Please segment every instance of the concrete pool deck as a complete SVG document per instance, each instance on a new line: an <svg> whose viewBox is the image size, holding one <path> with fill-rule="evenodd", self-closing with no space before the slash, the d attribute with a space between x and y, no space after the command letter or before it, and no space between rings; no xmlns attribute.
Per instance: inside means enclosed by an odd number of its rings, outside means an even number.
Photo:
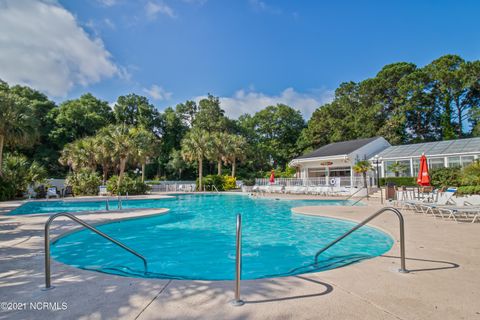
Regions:
<svg viewBox="0 0 480 320"><path fill-rule="evenodd" d="M480 319L480 224L455 223L405 211L407 268L412 272L405 274L397 273L400 264L398 241L386 255L341 268L322 272L282 278L242 281L242 297L247 303L241 307L233 307L228 303L233 297L234 281L194 281L129 278L81 270L52 260L52 278L53 290L43 291L44 281L43 227L48 215L24 215L10 216L5 213L17 206L20 202L2 202L0 208L0 302L26 303L26 310L8 311L0 310L0 319L375 319ZM360 221L383 206L371 200L367 206L352 207L332 206L295 208L296 213L322 215ZM89 223L100 223L112 220L165 213L160 208L127 212L87 213L77 214ZM398 240L398 220L393 214L385 213L370 224L386 231ZM72 222L59 218L52 226L52 238L71 229ZM35 304L45 302L58 303L58 311L34 310Z"/></svg>

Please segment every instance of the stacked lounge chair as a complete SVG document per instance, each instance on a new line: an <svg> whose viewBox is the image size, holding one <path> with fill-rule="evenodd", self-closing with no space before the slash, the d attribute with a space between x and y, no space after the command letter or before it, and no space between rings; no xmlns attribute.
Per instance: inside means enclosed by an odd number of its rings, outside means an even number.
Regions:
<svg viewBox="0 0 480 320"><path fill-rule="evenodd" d="M433 202L431 197L425 198L425 200L408 200L403 202L404 208L411 209L417 212L425 214L430 214L435 217L439 217L443 219L452 219L458 223L460 218L463 221L470 221L473 223L480 220L480 201L474 202L465 201L461 204L457 204L452 198L458 189L455 188L448 188L448 190L436 192L436 197Z"/></svg>

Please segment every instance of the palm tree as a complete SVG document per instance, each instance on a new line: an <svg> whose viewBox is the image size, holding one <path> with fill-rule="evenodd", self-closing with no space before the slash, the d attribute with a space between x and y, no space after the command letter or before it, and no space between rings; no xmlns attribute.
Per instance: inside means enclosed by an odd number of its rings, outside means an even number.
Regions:
<svg viewBox="0 0 480 320"><path fill-rule="evenodd" d="M34 117L31 109L27 104L26 100L8 92L8 86L5 90L3 87L0 93L0 164L3 164L3 150L5 145L28 145L33 143L37 136L37 123ZM2 165L0 165L0 176L2 176Z"/></svg>
<svg viewBox="0 0 480 320"><path fill-rule="evenodd" d="M229 135L225 133L220 132L216 132L211 135L211 142L208 157L209 158L214 161L217 161L217 175L222 175L222 164L223 160L226 155L226 150L228 145Z"/></svg>
<svg viewBox="0 0 480 320"><path fill-rule="evenodd" d="M90 169L92 171L96 171L97 167L96 154L97 150L96 141L95 137L87 137L77 141L78 147L82 156L81 160L83 161L83 167Z"/></svg>
<svg viewBox="0 0 480 320"><path fill-rule="evenodd" d="M211 141L211 137L210 133L201 129L195 128L190 130L183 139L181 144L182 146L181 152L184 159L191 162L197 161L198 165L199 183L199 189L202 190L203 166L203 159L209 155Z"/></svg>
<svg viewBox="0 0 480 320"><path fill-rule="evenodd" d="M89 137L80 139L66 145L62 151L60 156L59 161L62 165L68 165L73 171L77 171L81 169L86 168L90 169L91 171L95 171L97 166L96 154L97 152L96 139L93 137Z"/></svg>
<svg viewBox="0 0 480 320"><path fill-rule="evenodd" d="M76 170L77 164L76 159L77 161L77 158L75 154L76 150L75 148L75 144L71 143L67 144L66 144L60 154L60 156L58 160L61 165L67 166L69 167L69 171L72 170Z"/></svg>
<svg viewBox="0 0 480 320"><path fill-rule="evenodd" d="M402 173L406 171L408 167L404 163L396 162L392 164L387 168L392 172L394 172L396 178L400 176L400 173Z"/></svg>
<svg viewBox="0 0 480 320"><path fill-rule="evenodd" d="M103 176L103 183L105 183L108 178L108 174L115 165L114 150L114 146L112 141L108 133L104 128L95 136L96 151L95 155L97 163L102 166Z"/></svg>
<svg viewBox="0 0 480 320"><path fill-rule="evenodd" d="M372 169L371 163L367 160L357 162L353 167L353 170L357 173L362 174L364 182L364 187L367 188L367 172Z"/></svg>
<svg viewBox="0 0 480 320"><path fill-rule="evenodd" d="M245 138L241 136L235 135L227 135L226 150L224 158L224 162L232 164L232 169L231 176L235 178L236 172L236 165L237 161L243 161L246 155L245 150L247 143Z"/></svg>
<svg viewBox="0 0 480 320"><path fill-rule="evenodd" d="M145 168L146 164L150 157L154 156L156 152L155 148L157 140L154 134L141 127L142 128L137 128L133 129L134 142L135 146L135 158L140 164L142 168L142 175L141 179L143 183L145 179Z"/></svg>
<svg viewBox="0 0 480 320"><path fill-rule="evenodd" d="M119 162L119 173L118 186L122 182L126 166L129 158L135 155L135 140L134 129L126 125L110 125L105 128L105 132L107 132L113 148L113 153L115 157Z"/></svg>
<svg viewBox="0 0 480 320"><path fill-rule="evenodd" d="M183 170L187 167L186 163L184 161L182 156L181 151L175 150L173 150L171 154L169 162L168 161L167 167L173 171L178 173L178 177L179 181L181 179Z"/></svg>

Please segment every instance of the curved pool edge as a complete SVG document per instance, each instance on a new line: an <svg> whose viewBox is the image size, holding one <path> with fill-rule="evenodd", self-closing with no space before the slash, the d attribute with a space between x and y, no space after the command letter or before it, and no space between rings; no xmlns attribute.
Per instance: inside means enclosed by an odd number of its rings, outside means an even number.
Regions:
<svg viewBox="0 0 480 320"><path fill-rule="evenodd" d="M193 279L180 277L173 275L165 277L151 276L139 276L133 273L126 272L124 273L113 272L106 270L85 268L81 266L74 266L59 260L55 259L56 262L76 269L103 274L111 276L116 276L130 278L156 279L184 281L206 281L210 282L235 281L230 279ZM307 274L316 274L337 269L343 269L349 266L362 263L369 260L372 260L382 255L374 255L376 256L366 257L340 265L322 270L314 270L292 274L288 273L273 275L268 275L253 279L246 279L243 281L253 281L269 279L287 278L298 275ZM305 212L301 209L314 207L317 208L322 207L322 209L343 209L348 208L353 209L356 207L342 206L303 206L291 208L291 212L296 214L342 221L356 223L361 222L355 219L335 216L330 214ZM98 226L107 225L120 222L124 222L129 220L146 219L168 213L171 210L164 208L160 209L150 209L158 212L145 215L135 215L127 217L121 217L107 220L91 225ZM369 225L367 227L376 231L382 233L391 239L392 243L389 249L382 254L385 254L391 251L395 245L395 237L388 231L380 227ZM52 240L52 244L64 237L66 237L73 233L82 231L78 229L63 233ZM136 209L142 211L146 209ZM162 213L157 211L162 209Z"/></svg>
<svg viewBox="0 0 480 320"><path fill-rule="evenodd" d="M73 202L98 202L107 200L114 201L119 198L115 196L86 196L84 197L60 198L48 199L30 199L10 201L6 201L3 203L8 203L10 202L15 206L10 209L2 214L8 216L34 216L51 215L54 213L26 213L16 214L15 211L20 208L26 205L33 203L49 203L62 202L66 203ZM129 197L128 201L152 200L173 199L177 197L177 195L170 194L172 195L137 195ZM88 212L106 212L121 211L119 210L112 210L108 211L104 210L96 210L92 211L86 211L70 212L76 214ZM136 209L135 207L130 209Z"/></svg>
<svg viewBox="0 0 480 320"><path fill-rule="evenodd" d="M105 211L89 211L73 212L72 214L85 220L85 217L96 220L98 219L103 221L93 222L87 222L92 226L96 228L105 225L131 220L147 218L164 215L171 211L167 208L131 208L133 209L128 209ZM75 228L55 236L50 239L52 245L60 239L74 233L82 231L85 228ZM134 212L129 216L109 217L106 215L113 215L129 213L130 212ZM51 216L51 214L35 214L35 216ZM71 219L63 219L63 221L71 222ZM79 226L77 223L75 226ZM54 260L56 261L61 263L60 261Z"/></svg>
<svg viewBox="0 0 480 320"><path fill-rule="evenodd" d="M358 219L347 217L341 217L337 216L324 212L320 213L308 212L302 212L301 209L312 208L319 208L319 206L303 206L299 207L295 207L291 209L292 213L302 215L308 216L329 218L334 219L352 222L358 224L366 218L362 217ZM390 249L386 253L390 253L397 243L397 237L390 231L382 227L375 224L367 224L364 226L372 228L384 233L392 238L393 243ZM337 208L337 209L342 206L323 206L322 209ZM372 214L378 210L376 208L371 214ZM380 257L381 256L376 256L372 258ZM351 207L354 208L356 207Z"/></svg>

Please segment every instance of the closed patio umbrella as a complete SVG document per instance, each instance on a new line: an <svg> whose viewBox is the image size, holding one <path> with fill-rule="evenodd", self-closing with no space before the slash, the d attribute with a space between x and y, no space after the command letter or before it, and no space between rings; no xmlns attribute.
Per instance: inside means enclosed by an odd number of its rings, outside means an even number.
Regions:
<svg viewBox="0 0 480 320"><path fill-rule="evenodd" d="M270 178L269 181L272 185L275 181L275 174L273 169L271 172Z"/></svg>
<svg viewBox="0 0 480 320"><path fill-rule="evenodd" d="M426 159L426 157L423 153L420 159L420 167L417 180L417 184L419 184L421 186L430 186L430 179L428 171L427 157Z"/></svg>

